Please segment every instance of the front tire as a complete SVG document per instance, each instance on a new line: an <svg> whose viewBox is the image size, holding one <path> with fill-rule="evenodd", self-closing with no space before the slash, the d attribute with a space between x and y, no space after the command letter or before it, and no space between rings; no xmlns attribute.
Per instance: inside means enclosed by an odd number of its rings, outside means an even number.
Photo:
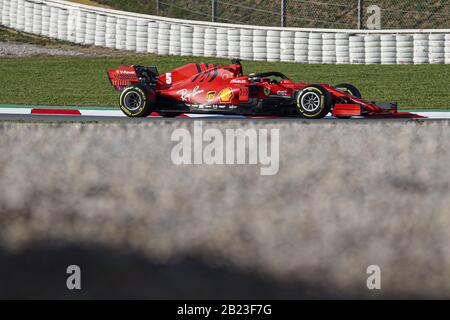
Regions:
<svg viewBox="0 0 450 320"><path fill-rule="evenodd" d="M335 88L345 93L347 93L355 97L360 99L362 98L362 94L361 93L354 85L348 84L340 84L336 86L335 87Z"/></svg>
<svg viewBox="0 0 450 320"><path fill-rule="evenodd" d="M313 119L318 119L323 118L331 111L332 105L332 99L330 93L326 89L321 86L317 85L310 85L305 87L297 93L296 98L296 107L299 114L302 117Z"/></svg>
<svg viewBox="0 0 450 320"><path fill-rule="evenodd" d="M121 93L119 99L119 105L121 110L129 117L145 117L149 115L152 111L153 99L150 99L155 95L152 95L153 92L148 91L153 89L147 90L141 86L132 86L124 89Z"/></svg>

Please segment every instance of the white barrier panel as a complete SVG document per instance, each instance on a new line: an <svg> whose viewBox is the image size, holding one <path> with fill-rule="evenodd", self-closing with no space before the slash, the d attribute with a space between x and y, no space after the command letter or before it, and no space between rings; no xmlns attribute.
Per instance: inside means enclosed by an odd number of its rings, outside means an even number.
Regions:
<svg viewBox="0 0 450 320"><path fill-rule="evenodd" d="M335 34L333 33L325 33L323 34L322 35L322 62L325 64L335 64L336 62L336 43Z"/></svg>
<svg viewBox="0 0 450 320"><path fill-rule="evenodd" d="M11 0L10 15L10 20L11 28L13 28L17 30L19 30L18 28L19 12L20 0ZM23 9L23 4L22 7Z"/></svg>
<svg viewBox="0 0 450 320"><path fill-rule="evenodd" d="M117 18L116 23L116 49L123 50L126 48L126 36L127 24L127 20L124 18Z"/></svg>
<svg viewBox="0 0 450 320"><path fill-rule="evenodd" d="M58 36L58 19L59 11L60 9L56 7L51 7L51 11L50 14L51 14L50 18L49 33L49 37L54 38L56 39Z"/></svg>
<svg viewBox="0 0 450 320"><path fill-rule="evenodd" d="M308 32L304 32L300 31L295 33L294 47L294 51L295 61L297 63L307 64L308 62L308 52L309 34Z"/></svg>
<svg viewBox="0 0 450 320"><path fill-rule="evenodd" d="M10 27L16 29L17 27L17 11L18 1L16 0L10 0L10 8L9 13Z"/></svg>
<svg viewBox="0 0 450 320"><path fill-rule="evenodd" d="M41 34L44 36L48 37L49 35L50 25L51 11L51 7L47 5L43 5L41 14L42 16L42 29ZM68 39L69 41L74 42L75 39Z"/></svg>
<svg viewBox="0 0 450 320"><path fill-rule="evenodd" d="M443 34L431 34L429 37L429 59L431 64L441 64L445 63L445 35Z"/></svg>
<svg viewBox="0 0 450 320"><path fill-rule="evenodd" d="M203 56L204 54L205 31L204 27L200 26L194 26L193 37L193 55L196 56Z"/></svg>
<svg viewBox="0 0 450 320"><path fill-rule="evenodd" d="M238 58L240 54L240 46L239 48L240 40L240 33L239 29L228 29L228 35L227 33L228 39L228 54L229 58Z"/></svg>
<svg viewBox="0 0 450 320"><path fill-rule="evenodd" d="M131 51L136 51L136 41L137 23L136 19L132 18L128 18L127 20L126 29L126 42L125 44L126 50Z"/></svg>
<svg viewBox="0 0 450 320"><path fill-rule="evenodd" d="M339 64L349 64L350 62L349 49L349 40L350 34L346 33L336 33L335 37L336 39L336 63Z"/></svg>
<svg viewBox="0 0 450 320"><path fill-rule="evenodd" d="M445 62L446 64L450 64L450 34L446 34L445 37Z"/></svg>
<svg viewBox="0 0 450 320"><path fill-rule="evenodd" d="M258 61L266 61L267 59L267 32L264 30L253 30L253 60Z"/></svg>
<svg viewBox="0 0 450 320"><path fill-rule="evenodd" d="M148 20L140 19L138 21L137 19L136 30L136 51L139 53L144 53L148 52Z"/></svg>
<svg viewBox="0 0 450 320"><path fill-rule="evenodd" d="M428 34L416 34L413 36L414 46L414 51L413 60L414 64L425 64L429 63L429 43Z"/></svg>
<svg viewBox="0 0 450 320"><path fill-rule="evenodd" d="M30 2L26 1L24 4L24 11L25 15L24 24L24 31L28 33L32 33L33 29L33 18L34 4ZM53 8L50 9L53 10Z"/></svg>
<svg viewBox="0 0 450 320"><path fill-rule="evenodd" d="M412 64L414 59L414 47L413 36L411 35L397 35L396 41L397 47L397 64Z"/></svg>
<svg viewBox="0 0 450 320"><path fill-rule="evenodd" d="M215 57L216 55L216 43L217 37L215 28L206 28L205 30L204 51L204 56L209 57Z"/></svg>
<svg viewBox="0 0 450 320"><path fill-rule="evenodd" d="M239 56L241 59L248 60L253 60L253 30L247 29L240 29L240 40L239 38L240 44L240 52Z"/></svg>
<svg viewBox="0 0 450 320"><path fill-rule="evenodd" d="M167 55L169 54L170 44L170 23L160 22L158 24L158 52L156 52L160 55Z"/></svg>
<svg viewBox="0 0 450 320"><path fill-rule="evenodd" d="M169 54L172 55L176 56L181 55L181 33L180 26L172 23L170 31L169 44Z"/></svg>
<svg viewBox="0 0 450 320"><path fill-rule="evenodd" d="M2 13L2 25L9 27L10 25L10 15L9 17L10 11L10 0L3 0Z"/></svg>
<svg viewBox="0 0 450 320"><path fill-rule="evenodd" d="M4 0L0 0L0 25L4 24L2 22L3 17L2 19L3 6Z"/></svg>
<svg viewBox="0 0 450 320"><path fill-rule="evenodd" d="M193 54L193 31L194 31L192 26L186 26L182 25L180 29L180 51L181 56L192 56Z"/></svg>
<svg viewBox="0 0 450 320"><path fill-rule="evenodd" d="M148 38L147 51L150 53L157 54L158 52L158 23L154 21L149 21L148 26Z"/></svg>
<svg viewBox="0 0 450 320"><path fill-rule="evenodd" d="M17 18L17 22L16 29L20 31L24 31L25 29L25 0L18 0ZM0 0L0 11L2 6L2 1ZM45 6L49 9L47 10L51 10L49 6ZM0 14L0 20L1 18L1 12Z"/></svg>
<svg viewBox="0 0 450 320"><path fill-rule="evenodd" d="M76 42L76 30L77 16L78 10L70 9L68 10L67 31L67 41L72 42Z"/></svg>
<svg viewBox="0 0 450 320"><path fill-rule="evenodd" d="M281 32L277 30L268 30L267 33L267 39L266 37L267 45L267 61L273 62L280 61L281 50L280 49L280 42Z"/></svg>
<svg viewBox="0 0 450 320"><path fill-rule="evenodd" d="M396 36L394 35L382 35L380 36L381 46L381 63L384 64L396 64L397 62L397 55Z"/></svg>
<svg viewBox="0 0 450 320"><path fill-rule="evenodd" d="M39 3L34 3L33 14L33 22L32 33L39 35L42 33L42 5Z"/></svg>
<svg viewBox="0 0 450 320"><path fill-rule="evenodd" d="M96 13L92 12L87 12L86 19L86 28L84 42L85 45L93 45L95 42L95 38L96 18Z"/></svg>
<svg viewBox="0 0 450 320"><path fill-rule="evenodd" d="M367 35L364 40L365 50L365 63L368 64L380 64L381 62L381 40L379 35Z"/></svg>
<svg viewBox="0 0 450 320"><path fill-rule="evenodd" d="M353 64L364 64L365 62L365 45L364 36L350 36L349 39L349 55L350 63Z"/></svg>
<svg viewBox="0 0 450 320"><path fill-rule="evenodd" d="M282 31L280 35L280 60L286 62L294 62L295 60L295 54L294 50L295 44L295 33L292 31Z"/></svg>
<svg viewBox="0 0 450 320"><path fill-rule="evenodd" d="M106 15L102 15L98 14L97 16L96 14L96 31L94 39L94 42L95 46L100 46L105 47L106 45L106 19L107 19Z"/></svg>
<svg viewBox="0 0 450 320"><path fill-rule="evenodd" d="M322 62L322 48L323 42L322 37L322 33L315 33L313 32L309 34L308 51L308 62L311 64L321 64Z"/></svg>
<svg viewBox="0 0 450 320"><path fill-rule="evenodd" d="M349 63L384 64L438 64L450 62L450 30L350 30L267 27L191 21L139 14L96 7L60 0L0 0L0 24L17 30L76 43L142 52L157 53L163 55L188 55L214 57L239 57L246 60L341 64Z"/></svg>
<svg viewBox="0 0 450 320"><path fill-rule="evenodd" d="M86 26L87 14L85 11L79 10L76 14L76 23L75 38L75 42L81 44L83 44L85 41Z"/></svg>
<svg viewBox="0 0 450 320"><path fill-rule="evenodd" d="M216 53L217 57L221 57L225 58L228 57L228 32L226 28L218 28L216 32L217 36L216 49Z"/></svg>
<svg viewBox="0 0 450 320"><path fill-rule="evenodd" d="M105 41L105 46L108 48L115 48L116 44L116 17L114 16L108 15L106 19Z"/></svg>
<svg viewBox="0 0 450 320"><path fill-rule="evenodd" d="M68 19L69 13L67 9L60 9L58 15L58 29L57 36L59 40L67 41L68 25Z"/></svg>

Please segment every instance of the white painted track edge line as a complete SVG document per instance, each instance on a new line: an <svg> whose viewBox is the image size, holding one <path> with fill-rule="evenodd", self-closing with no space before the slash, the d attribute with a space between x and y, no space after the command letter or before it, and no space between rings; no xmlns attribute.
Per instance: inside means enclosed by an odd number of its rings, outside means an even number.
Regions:
<svg viewBox="0 0 450 320"><path fill-rule="evenodd" d="M103 110L105 111L99 110L79 110L82 116L101 116L120 117L124 117L126 116L122 111L118 110Z"/></svg>
<svg viewBox="0 0 450 320"><path fill-rule="evenodd" d="M0 114L31 114L31 108L0 108Z"/></svg>

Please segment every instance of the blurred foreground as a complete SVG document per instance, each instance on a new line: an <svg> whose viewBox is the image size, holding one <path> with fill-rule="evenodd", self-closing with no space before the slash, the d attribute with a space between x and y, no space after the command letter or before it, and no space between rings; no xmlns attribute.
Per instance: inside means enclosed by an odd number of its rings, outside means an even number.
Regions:
<svg viewBox="0 0 450 320"><path fill-rule="evenodd" d="M161 122L134 124L54 124L0 123L0 298L369 298L450 298L450 121L422 122L329 123L275 122L203 122L203 128L280 128L280 171L276 176L261 176L258 167L249 165L175 166L171 161L171 134L175 128L193 129L192 121ZM82 269L82 291L76 292L66 290L66 266L77 263ZM382 273L382 290L370 292L366 286L366 267L373 264L380 265Z"/></svg>

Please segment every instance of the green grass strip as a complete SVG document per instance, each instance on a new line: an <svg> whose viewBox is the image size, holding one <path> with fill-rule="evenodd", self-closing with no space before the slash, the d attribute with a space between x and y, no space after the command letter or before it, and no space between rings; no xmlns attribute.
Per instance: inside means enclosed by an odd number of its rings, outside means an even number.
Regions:
<svg viewBox="0 0 450 320"><path fill-rule="evenodd" d="M51 57L45 56L22 58L0 58L0 104L23 104L37 106L76 106L92 108L103 105L113 109L118 103L118 93L114 91L106 75L107 69L130 64L156 65L162 74L190 62L205 62L223 65L230 63L228 59L163 56L147 55L149 56L105 57ZM352 83L360 89L365 100L372 101L397 101L400 109L417 110L450 110L450 65L307 65L288 63L260 62L251 62L243 61L244 73L269 71L273 70L282 72L296 82L336 84L343 83Z"/></svg>

